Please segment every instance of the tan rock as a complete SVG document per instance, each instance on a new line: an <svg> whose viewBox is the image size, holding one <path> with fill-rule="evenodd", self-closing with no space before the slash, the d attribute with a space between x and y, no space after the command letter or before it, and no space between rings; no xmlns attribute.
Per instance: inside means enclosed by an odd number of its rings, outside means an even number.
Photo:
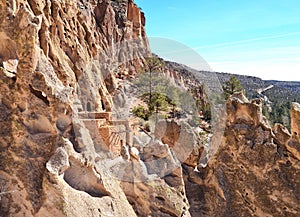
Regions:
<svg viewBox="0 0 300 217"><path fill-rule="evenodd" d="M292 103L291 108L291 133L294 138L300 142L300 104L298 103Z"/></svg>
<svg viewBox="0 0 300 217"><path fill-rule="evenodd" d="M4 69L5 69L10 72L15 73L17 72L18 60L16 59L11 59L7 61L2 62L4 63L3 64Z"/></svg>
<svg viewBox="0 0 300 217"><path fill-rule="evenodd" d="M288 140L290 139L291 135L287 128L285 127L281 124L276 123L273 128L273 131L275 135L275 137L277 141L280 145L285 145Z"/></svg>
<svg viewBox="0 0 300 217"><path fill-rule="evenodd" d="M94 160L101 158L95 150L100 146L97 139L93 138L77 112L87 112L88 103L95 112L111 111L113 104L109 90L114 91L116 85L113 74L109 76L114 70L112 65L119 61L119 55L124 57L123 67L134 66L135 73L143 62L141 52L149 52L147 40L142 38L144 29L141 18L136 19L135 15L142 15L136 6L133 20L126 19L128 4L117 5L115 1L84 1L67 1L11 0L0 2L0 130L1 134L0 141L0 216L137 216L120 186L120 181L111 178ZM121 48L123 39L135 39L139 49L129 51ZM115 54L114 46L123 51Z"/></svg>
<svg viewBox="0 0 300 217"><path fill-rule="evenodd" d="M300 107L299 103L297 103L293 102L291 108L291 134L292 134L290 139L287 143L287 147L286 145L287 150L293 154L296 159L300 160L300 134L299 136L300 130Z"/></svg>
<svg viewBox="0 0 300 217"><path fill-rule="evenodd" d="M184 195L185 195L184 191L180 192L166 184L163 180L155 179L157 180L150 180L145 183L141 182L132 183L128 182L123 182L122 187L124 190L130 203L132 204L138 216L186 216L190 216L188 211L189 205L187 200Z"/></svg>
<svg viewBox="0 0 300 217"><path fill-rule="evenodd" d="M190 212L192 216L281 216L285 215L296 216L300 211L298 204L298 198L300 182L299 179L299 156L289 150L289 147L296 145L295 141L288 140L289 134L287 130L279 124L274 127L274 133L264 121L261 111L261 104L256 101L249 102L231 97L227 102L227 123L224 134L221 139L221 144L213 157L209 160L208 165L204 168L198 166L197 170L187 165L183 167L183 171L187 196L190 202ZM273 144L273 139L278 144ZM289 145L284 145L287 140Z"/></svg>

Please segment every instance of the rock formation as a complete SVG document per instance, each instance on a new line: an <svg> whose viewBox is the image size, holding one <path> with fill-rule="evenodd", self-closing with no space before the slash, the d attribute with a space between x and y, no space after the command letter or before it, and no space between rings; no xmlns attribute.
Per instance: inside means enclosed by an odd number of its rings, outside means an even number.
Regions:
<svg viewBox="0 0 300 217"><path fill-rule="evenodd" d="M219 147L204 169L199 163L206 141L199 141L197 131L184 121L165 121L157 123L153 136L142 130L132 130L134 123L120 118L121 114L115 111L116 104L122 105L131 100L124 94L130 87L130 81L145 64L145 59L150 53L145 31L145 16L132 0L94 0L90 1L76 0L65 1L19 0L0 1L0 216L131 216L288 216L299 216L300 174L299 104L293 104L291 113L292 121L291 135L282 125L275 125L272 129L262 114L260 100L250 101L238 94L227 102L227 116L221 116L226 125ZM198 92L192 94L205 104L207 100L203 89L188 70L182 71L170 66L164 73L178 85L189 91L199 88Z"/></svg>
<svg viewBox="0 0 300 217"><path fill-rule="evenodd" d="M0 98L1 115L0 160L0 187L1 191L0 208L0 216L136 216L117 180L109 178L101 168L96 167L98 149L79 113L88 109L103 113L111 111L112 99L105 84L111 69L108 66L109 61L118 61L122 66L122 58L128 60L125 64L137 67L143 64L143 60L134 57L143 57L142 53L148 52L148 46L144 28L145 23L143 15L132 1L115 2L111 1L41 1L37 0L23 1L10 0L0 2L0 59L1 63L0 76L1 93ZM121 40L131 40L135 39L139 46L139 50L129 50L113 53L112 46L123 46ZM132 73L138 68L130 68Z"/></svg>
<svg viewBox="0 0 300 217"><path fill-rule="evenodd" d="M297 103L292 103L291 112L291 130L292 136L290 140L289 140L287 144L287 148L290 152L294 154L295 157L299 160L300 160L300 120L300 105Z"/></svg>
<svg viewBox="0 0 300 217"><path fill-rule="evenodd" d="M227 114L225 131L221 141L221 145L206 167L202 168L198 166L198 172L195 173L193 168L187 165L183 165L185 185L188 199L190 203L190 212L192 216L298 216L300 212L299 197L300 176L299 151L299 141L289 134L288 130L281 125L275 125L273 131L262 115L262 106L260 101L254 100L250 102L243 97L237 96L233 96L227 103ZM297 110L298 104L293 104L292 112L292 123L299 121L299 116L297 116ZM297 125L295 124L291 131L297 131Z"/></svg>

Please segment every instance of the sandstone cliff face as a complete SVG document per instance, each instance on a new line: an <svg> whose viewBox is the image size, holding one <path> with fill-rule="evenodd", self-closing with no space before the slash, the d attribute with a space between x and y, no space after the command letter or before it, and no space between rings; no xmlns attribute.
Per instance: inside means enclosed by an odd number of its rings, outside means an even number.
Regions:
<svg viewBox="0 0 300 217"><path fill-rule="evenodd" d="M111 111L112 101L106 85L112 84L105 80L111 72L109 66L109 61L122 63L122 58L128 60L123 68L133 64L132 73L143 63L141 52L149 52L144 29L145 22L143 15L132 1L119 3L111 1L41 1L37 0L23 1L10 0L0 2L0 87L1 91L0 100L1 113L0 162L0 216L136 216L117 180L109 178L101 168L97 168L95 162L97 148L78 113L88 107L94 111ZM114 53L110 47L121 46L120 41L136 39L140 49L136 51L132 50ZM88 106L89 101L93 104Z"/></svg>
<svg viewBox="0 0 300 217"><path fill-rule="evenodd" d="M255 100L250 102L242 96L233 96L227 103L227 114L225 132L222 138L221 145L206 167L202 169L198 167L199 171L195 173L193 168L183 164L185 185L188 199L191 207L190 211L192 216L298 216L300 212L299 197L300 176L299 149L299 141L293 136L291 137L289 133L283 126L277 125L272 130L262 115L260 100ZM299 121L297 108L298 104L294 104L292 111L292 123ZM291 131L297 131L296 123ZM295 148L290 148L292 143Z"/></svg>

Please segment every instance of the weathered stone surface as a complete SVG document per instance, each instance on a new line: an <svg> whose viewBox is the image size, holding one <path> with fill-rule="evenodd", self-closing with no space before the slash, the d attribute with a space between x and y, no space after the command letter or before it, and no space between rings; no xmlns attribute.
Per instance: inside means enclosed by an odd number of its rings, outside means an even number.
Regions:
<svg viewBox="0 0 300 217"><path fill-rule="evenodd" d="M102 169L96 168L95 160L98 156L93 139L77 113L89 110L97 111L110 111L112 107L112 98L107 87L112 91L117 86L104 80L112 71L111 62L119 62L125 69L129 64L134 66L135 72L143 62L141 52L149 52L147 39L143 38L144 28L141 19L133 25L133 20L127 18L127 8L131 5L140 16L142 15L133 2L119 5L112 1L68 1L13 0L0 2L0 127L0 191L0 216L109 216L136 216L117 180L112 180ZM140 47L136 50L128 50L117 53L112 52L112 46L123 46L121 41L125 39L135 39ZM125 62L121 62L120 55Z"/></svg>
<svg viewBox="0 0 300 217"><path fill-rule="evenodd" d="M182 121L178 123L177 123L173 120L171 121L161 121L156 124L155 129L155 136L156 138L161 140L164 144L168 144L169 148L170 147L177 159L183 162L189 157L193 149L195 148L197 140L194 132L190 125Z"/></svg>
<svg viewBox="0 0 300 217"><path fill-rule="evenodd" d="M292 103L291 110L291 133L292 135L290 139L287 143L287 146L286 146L289 152L290 151L299 161L300 159L300 135L299 137L300 129L300 104L298 103Z"/></svg>
<svg viewBox="0 0 300 217"><path fill-rule="evenodd" d="M291 110L291 131L293 138L294 138L299 141L300 141L300 104L298 103L292 103Z"/></svg>
<svg viewBox="0 0 300 217"><path fill-rule="evenodd" d="M64 173L69 167L70 166L69 162L68 155L64 149L60 147L59 147L54 154L47 163L46 166L47 170L50 172L54 174L59 174L59 175Z"/></svg>
<svg viewBox="0 0 300 217"><path fill-rule="evenodd" d="M279 145L285 145L287 141L291 138L291 135L287 128L280 124L275 124L273 128L273 130L276 140L277 143L279 143Z"/></svg>
<svg viewBox="0 0 300 217"><path fill-rule="evenodd" d="M183 166L186 191L191 207L190 212L192 216L297 216L300 211L299 201L300 171L299 159L293 153L289 151L285 143L289 134L285 129L278 125L275 126L274 134L262 117L261 106L257 101L249 102L233 97L227 101L227 120L225 132L222 138L221 145L213 157L205 168L198 167L197 171L187 165ZM283 154L278 153L278 147L282 147ZM273 137L275 141L281 144L273 144Z"/></svg>
<svg viewBox="0 0 300 217"><path fill-rule="evenodd" d="M186 200L184 189L181 191L171 187L162 180L158 179L150 180L144 183L142 182L130 183L123 183L122 186L126 194L129 201L133 206L138 216L159 216L163 217L172 216L190 216L189 211L188 213L189 205L187 199Z"/></svg>

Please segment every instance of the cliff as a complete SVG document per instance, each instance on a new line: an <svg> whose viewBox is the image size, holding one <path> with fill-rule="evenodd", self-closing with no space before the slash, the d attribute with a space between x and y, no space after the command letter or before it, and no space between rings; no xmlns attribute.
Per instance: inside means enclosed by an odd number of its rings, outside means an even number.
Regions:
<svg viewBox="0 0 300 217"><path fill-rule="evenodd" d="M270 126L262 114L261 101L249 101L243 96L235 96L227 102L227 115L221 116L220 121L227 124L223 129L225 133L211 138L211 147L218 147L213 142L221 145L211 152L206 167L200 163L210 135L203 130L201 139L198 131L185 120L174 119L158 121L151 132L147 132L134 120L123 117L123 113L129 112L136 99L132 83L141 68L147 66L147 59L151 54L145 32L145 16L132 0L94 0L90 1L76 0L63 1L21 0L0 1L0 197L0 216L181 216L298 216L300 212L299 127L300 115L299 104L293 103L291 114L291 134L281 125ZM204 104L208 101L202 84L187 70L181 70L171 65L163 69L163 75L185 91L189 91Z"/></svg>
<svg viewBox="0 0 300 217"><path fill-rule="evenodd" d="M205 168L198 168L199 172L195 173L193 168L183 164L184 174L184 178L187 191L187 195L191 207L190 211L192 216L294 216L298 216L300 212L299 197L300 176L299 159L299 141L297 135L299 116L299 104L295 103L291 111L292 121L292 135L281 124L276 124L272 130L266 119L262 114L262 100L256 100L249 101L244 97L240 95L235 95L227 101L226 107L227 118L224 120L226 124L224 134L221 138L220 146Z"/></svg>
<svg viewBox="0 0 300 217"><path fill-rule="evenodd" d="M109 114L112 104L112 98L108 91L108 87L116 88L114 81L117 73L112 73L109 63L115 62L127 69L129 74L134 74L139 66L143 64L142 54L149 52L148 44L144 31L145 20L143 14L132 1L41 1L37 0L23 1L12 0L0 2L0 81L1 87L0 104L1 108L0 167L0 216L94 216L98 215L113 216L132 216L136 215L120 186L119 181L111 178L95 165L97 150L79 112L91 106L94 111L103 112L105 117ZM119 49L115 53L113 47L122 47L127 42L136 40L139 50Z"/></svg>

